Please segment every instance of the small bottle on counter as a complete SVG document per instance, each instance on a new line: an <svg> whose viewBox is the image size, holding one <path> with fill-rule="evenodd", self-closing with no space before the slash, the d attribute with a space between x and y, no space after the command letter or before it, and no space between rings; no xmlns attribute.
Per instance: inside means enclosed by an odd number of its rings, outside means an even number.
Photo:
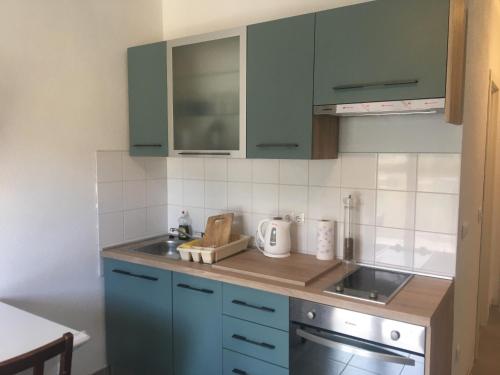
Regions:
<svg viewBox="0 0 500 375"><path fill-rule="evenodd" d="M180 240L187 240L190 238L186 235L182 233L192 234L191 233L191 221L188 212L183 210L182 212L181 210L181 215L178 220L178 236Z"/></svg>

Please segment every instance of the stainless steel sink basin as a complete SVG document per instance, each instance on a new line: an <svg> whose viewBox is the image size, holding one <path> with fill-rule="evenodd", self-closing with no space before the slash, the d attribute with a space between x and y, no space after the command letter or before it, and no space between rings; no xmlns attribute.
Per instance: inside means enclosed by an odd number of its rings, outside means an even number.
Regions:
<svg viewBox="0 0 500 375"><path fill-rule="evenodd" d="M168 240L166 240L141 247L142 248L133 249L133 251L143 253L160 256L162 256L173 259L179 259L180 257L178 250L177 252L177 247L187 241L181 240L176 236L170 236Z"/></svg>

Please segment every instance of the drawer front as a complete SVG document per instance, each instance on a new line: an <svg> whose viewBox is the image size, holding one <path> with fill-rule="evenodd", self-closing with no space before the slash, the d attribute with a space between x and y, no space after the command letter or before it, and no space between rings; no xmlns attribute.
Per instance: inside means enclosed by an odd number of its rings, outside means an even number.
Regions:
<svg viewBox="0 0 500 375"><path fill-rule="evenodd" d="M289 360L289 336L287 332L267 327L227 316L223 316L223 344L225 348L287 368Z"/></svg>
<svg viewBox="0 0 500 375"><path fill-rule="evenodd" d="M254 289L237 286L229 284L223 284L223 310L224 314L239 318L286 331L289 329L289 301L288 297L260 291Z"/></svg>
<svg viewBox="0 0 500 375"><path fill-rule="evenodd" d="M288 369L274 365L237 353L230 350L224 349L223 354L223 375L288 375L289 373Z"/></svg>

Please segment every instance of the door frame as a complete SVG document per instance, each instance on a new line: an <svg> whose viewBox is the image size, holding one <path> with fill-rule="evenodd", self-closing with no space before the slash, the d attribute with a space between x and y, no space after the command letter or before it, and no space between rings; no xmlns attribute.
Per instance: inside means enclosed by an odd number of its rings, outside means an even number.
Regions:
<svg viewBox="0 0 500 375"><path fill-rule="evenodd" d="M488 91L487 123L485 145L485 157L483 183L483 198L481 212L481 236L479 262L479 271L477 291L476 337L475 347L476 359L478 355L480 327L488 323L489 315L489 310L491 301L490 296L491 294L490 285L492 266L492 240L494 233L492 229L493 218L496 212L494 204L495 190L495 173L498 167L496 163L500 158L499 156L500 150L498 139L500 131L500 82L490 69Z"/></svg>

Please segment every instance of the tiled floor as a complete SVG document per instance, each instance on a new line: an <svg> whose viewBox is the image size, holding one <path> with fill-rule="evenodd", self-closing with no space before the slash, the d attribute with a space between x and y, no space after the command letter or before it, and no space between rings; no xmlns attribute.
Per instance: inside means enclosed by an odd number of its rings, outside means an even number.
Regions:
<svg viewBox="0 0 500 375"><path fill-rule="evenodd" d="M470 375L493 375L500 374L500 360L498 359L500 351L500 312L499 308L492 308L490 316L490 320L487 326L481 329L479 345L479 357Z"/></svg>

